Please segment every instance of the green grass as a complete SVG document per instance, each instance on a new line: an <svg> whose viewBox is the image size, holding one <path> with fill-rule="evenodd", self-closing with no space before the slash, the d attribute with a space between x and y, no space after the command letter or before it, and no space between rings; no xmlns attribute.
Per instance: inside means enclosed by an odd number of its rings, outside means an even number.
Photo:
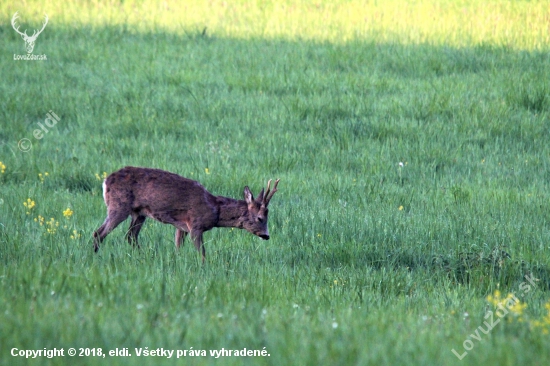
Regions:
<svg viewBox="0 0 550 366"><path fill-rule="evenodd" d="M0 159L6 170L0 174L0 364L161 364L348 365L383 364L546 365L550 359L550 337L533 322L543 321L550 296L549 162L550 66L546 28L547 2L438 2L424 1L372 5L341 1L319 6L307 1L280 5L265 2L177 6L170 3L167 10L150 3L47 3L50 22L37 40L34 53L47 55L48 61L14 61L11 54L24 54L23 42L10 26L11 15L19 9L23 28L37 27L44 10L37 4L0 4L1 31L5 52L0 59ZM135 251L124 239L128 221L111 233L97 255L93 253L92 234L106 217L99 176L129 165L163 168L199 181L214 194L241 198L245 184L256 194L270 178L282 178L270 206L270 241L264 242L240 230L215 229L205 234L206 264L188 240L179 252L173 249L173 228L148 220L140 236L143 249ZM471 337L493 309L486 297L498 290L516 295L528 305L521 321L511 313L478 341ZM241 358L187 357L183 360L137 357L134 348L179 350L266 349L270 357ZM67 357L29 361L9 354L14 349L74 348L129 349L131 358ZM51 109L61 120L38 140L32 135ZM510 37L485 21L499 15L508 30L522 29ZM440 23L419 22L432 8L440 8ZM463 352L466 339L475 345L461 361L450 351ZM367 27L357 26L362 10L375 20ZM526 275L536 277L536 286L521 292ZM17 141L29 138L33 148L22 153ZM394 28L382 14L395 14ZM36 203L31 210L22 204L30 198ZM62 212L69 207L75 213L67 219Z"/></svg>

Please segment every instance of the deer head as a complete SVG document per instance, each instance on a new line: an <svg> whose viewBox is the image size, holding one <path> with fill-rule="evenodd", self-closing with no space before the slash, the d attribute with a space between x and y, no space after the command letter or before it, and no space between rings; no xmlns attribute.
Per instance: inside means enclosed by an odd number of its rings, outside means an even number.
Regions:
<svg viewBox="0 0 550 366"><path fill-rule="evenodd" d="M262 190L255 200L248 186L244 188L244 197L248 207L248 214L247 218L243 223L243 228L265 240L269 240L269 236L267 224L268 220L268 205L272 197L277 190L279 179L277 179L272 190L270 188L271 180L268 181L266 191Z"/></svg>
<svg viewBox="0 0 550 366"><path fill-rule="evenodd" d="M35 30L34 31L32 36L28 36L26 33L26 29L24 32L19 31L19 26L16 26L16 21L19 17L17 11L13 16L11 20L12 26L17 33L21 35L21 36L25 42L25 47L28 53L32 53L34 48L35 42L39 34L43 31L46 26L48 22L48 17L45 13L45 20L42 27L39 31Z"/></svg>

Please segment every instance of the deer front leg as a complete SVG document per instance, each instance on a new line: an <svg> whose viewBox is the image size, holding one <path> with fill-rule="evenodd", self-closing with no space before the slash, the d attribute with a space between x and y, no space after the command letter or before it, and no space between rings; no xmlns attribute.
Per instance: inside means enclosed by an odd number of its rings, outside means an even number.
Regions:
<svg viewBox="0 0 550 366"><path fill-rule="evenodd" d="M175 246L178 250L188 233L185 231L178 228L176 228L175 237Z"/></svg>
<svg viewBox="0 0 550 366"><path fill-rule="evenodd" d="M202 237L203 231L193 230L191 234L195 246L202 256L202 261L204 264L205 260L205 248L203 244L203 239Z"/></svg>

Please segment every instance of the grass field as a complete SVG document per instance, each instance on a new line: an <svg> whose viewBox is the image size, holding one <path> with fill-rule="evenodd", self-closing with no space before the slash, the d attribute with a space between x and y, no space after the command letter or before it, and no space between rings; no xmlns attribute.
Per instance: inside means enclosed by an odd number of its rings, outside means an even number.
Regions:
<svg viewBox="0 0 550 366"><path fill-rule="evenodd" d="M550 58L548 1L340 1L321 3L305 0L297 2L114 2L0 2L1 73L0 90L0 365L116 364L209 365L547 365L550 361ZM104 175L127 165L156 167L198 180L213 194L241 198L246 184L256 195L271 177L282 179L270 205L270 241L266 242L241 230L215 229L205 234L206 264L188 240L182 250L174 251L172 227L148 220L140 235L141 251L126 244L127 221L108 236L98 255L93 252L92 234L106 218L101 186ZM39 29L45 12L50 21L35 43L34 55L47 54L47 61L14 60L14 55L25 54L24 42L9 23L17 10L21 29ZM11 356L14 350L64 349L65 357L28 359ZM221 350L265 350L269 357L210 356ZM138 356L136 349L186 351L182 358ZM129 357L96 356L128 348ZM70 347L77 349L76 357L66 355ZM89 349L81 358L79 348Z"/></svg>

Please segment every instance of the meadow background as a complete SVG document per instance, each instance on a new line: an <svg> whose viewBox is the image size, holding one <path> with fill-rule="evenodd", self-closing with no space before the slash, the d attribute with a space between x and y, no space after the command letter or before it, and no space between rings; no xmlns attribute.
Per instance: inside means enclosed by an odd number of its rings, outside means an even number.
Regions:
<svg viewBox="0 0 550 366"><path fill-rule="evenodd" d="M510 365L547 365L550 361L550 254L549 207L550 69L549 48L550 2L546 1L242 1L49 1L0 1L0 365L35 364L154 364L365 365L369 364ZM92 234L106 217L101 191L102 176L127 165L162 168L199 181L214 194L240 198L245 184L256 194L271 177L282 179L271 203L269 242L239 230L215 229L205 234L207 261L205 265L189 240L179 252L173 248L173 228L148 220L140 235L142 250L135 250L125 242L126 222L108 236L98 255L93 253ZM270 357L242 358L188 357L184 359L137 358L134 347L188 350L267 349ZM29 360L10 356L12 349L74 348L129 349L131 358L72 357ZM9 22L17 10L22 30L39 28L46 12L50 21L36 42L34 54L47 54L47 61L14 61L13 54L25 54L24 43ZM478 331L509 293L520 299L488 334ZM61 119L40 140L32 136L51 110ZM23 137L31 141L30 151L20 151ZM464 353L464 345L471 348L461 361L451 352Z"/></svg>

